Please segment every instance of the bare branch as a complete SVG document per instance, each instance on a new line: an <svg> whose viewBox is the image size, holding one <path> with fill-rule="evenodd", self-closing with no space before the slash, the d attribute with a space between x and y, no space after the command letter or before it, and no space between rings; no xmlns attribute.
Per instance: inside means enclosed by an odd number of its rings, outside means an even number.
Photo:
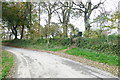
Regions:
<svg viewBox="0 0 120 80"><path fill-rule="evenodd" d="M83 9L77 8L71 8L74 10L79 10L83 12L86 12L82 10Z"/></svg>
<svg viewBox="0 0 120 80"><path fill-rule="evenodd" d="M60 16L57 10L56 12L59 18L60 23L62 23L61 17Z"/></svg>
<svg viewBox="0 0 120 80"><path fill-rule="evenodd" d="M103 3L107 0L103 0L105 1L101 2L101 0L100 1L97 5L93 5L95 6L92 8L92 10L97 9L101 4L105 4Z"/></svg>

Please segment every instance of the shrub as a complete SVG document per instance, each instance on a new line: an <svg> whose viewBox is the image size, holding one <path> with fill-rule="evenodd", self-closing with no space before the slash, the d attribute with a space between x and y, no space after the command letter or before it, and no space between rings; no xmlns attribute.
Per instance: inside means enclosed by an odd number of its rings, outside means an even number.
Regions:
<svg viewBox="0 0 120 80"><path fill-rule="evenodd" d="M82 38L78 38L77 42L77 46L81 48L85 48L98 51L107 53L112 54L119 54L120 52L118 46L118 37L116 36L108 36L108 37L94 38L86 38L80 37Z"/></svg>

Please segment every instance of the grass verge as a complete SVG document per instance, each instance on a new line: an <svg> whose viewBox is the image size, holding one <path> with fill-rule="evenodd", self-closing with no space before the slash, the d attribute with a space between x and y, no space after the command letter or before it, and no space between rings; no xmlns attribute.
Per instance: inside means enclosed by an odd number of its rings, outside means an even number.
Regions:
<svg viewBox="0 0 120 80"><path fill-rule="evenodd" d="M11 54L8 52L4 50L2 50L2 56L1 54L2 62L2 73L0 75L0 80L3 78L5 78L13 65L13 59L14 59L12 55L13 54Z"/></svg>
<svg viewBox="0 0 120 80"><path fill-rule="evenodd" d="M28 40L13 40L9 41L11 40L7 41L3 41L4 44L4 42L7 43L7 42L10 44L8 45L22 47L23 48L27 48L38 49L42 50L55 51L60 51L68 48L68 46L64 46L59 44L57 45L53 43L50 43L48 47L47 44L48 43L36 41Z"/></svg>
<svg viewBox="0 0 120 80"><path fill-rule="evenodd" d="M63 46L59 47L48 49L50 51L61 51L68 48L67 46L63 47L61 47Z"/></svg>
<svg viewBox="0 0 120 80"><path fill-rule="evenodd" d="M102 63L108 64L114 66L120 66L118 63L118 56L108 55L104 53L100 53L94 52L90 50L86 49L75 48L71 48L73 49L70 49L64 52L70 54L71 55L80 56L88 59Z"/></svg>

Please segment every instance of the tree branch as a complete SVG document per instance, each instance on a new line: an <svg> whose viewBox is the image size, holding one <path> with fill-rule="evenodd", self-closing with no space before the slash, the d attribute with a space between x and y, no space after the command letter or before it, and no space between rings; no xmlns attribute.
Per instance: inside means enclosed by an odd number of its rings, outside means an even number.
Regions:
<svg viewBox="0 0 120 80"><path fill-rule="evenodd" d="M104 2L100 2L102 1L100 0L101 1L90 10L92 10L97 9L102 3L103 5L106 0Z"/></svg>
<svg viewBox="0 0 120 80"><path fill-rule="evenodd" d="M60 23L62 23L61 17L60 16L57 10L56 12L59 18Z"/></svg>

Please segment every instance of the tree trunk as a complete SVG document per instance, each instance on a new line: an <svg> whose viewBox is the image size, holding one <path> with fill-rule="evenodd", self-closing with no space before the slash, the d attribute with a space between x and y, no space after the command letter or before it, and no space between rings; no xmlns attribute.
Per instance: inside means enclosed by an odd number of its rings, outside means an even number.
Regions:
<svg viewBox="0 0 120 80"><path fill-rule="evenodd" d="M63 26L63 29L64 37L68 37L67 33L68 27L65 23Z"/></svg>
<svg viewBox="0 0 120 80"><path fill-rule="evenodd" d="M67 21L67 15L65 14L67 14L65 10L64 9L62 13L63 19L62 25L63 27L63 34L64 32L63 36L66 37L67 37L67 24L66 19Z"/></svg>
<svg viewBox="0 0 120 80"><path fill-rule="evenodd" d="M15 39L14 37L15 40L18 39L17 36L17 34L15 34Z"/></svg>
<svg viewBox="0 0 120 80"><path fill-rule="evenodd" d="M15 34L15 39L19 39L17 37L17 24L14 28Z"/></svg>
<svg viewBox="0 0 120 80"><path fill-rule="evenodd" d="M51 18L51 14L48 14L48 24L50 27Z"/></svg>
<svg viewBox="0 0 120 80"><path fill-rule="evenodd" d="M15 38L13 39L18 39L17 36L17 28L16 30L17 26L16 24L16 26L12 26L11 28L13 35L14 33Z"/></svg>
<svg viewBox="0 0 120 80"><path fill-rule="evenodd" d="M21 39L23 38L24 26L23 24L21 34L20 40Z"/></svg>
<svg viewBox="0 0 120 80"><path fill-rule="evenodd" d="M85 27L85 31L89 31L91 27L90 23L89 22L90 16L86 14L88 13L84 13L84 19Z"/></svg>
<svg viewBox="0 0 120 80"><path fill-rule="evenodd" d="M67 37L67 26L65 22L62 23L63 31L63 37Z"/></svg>
<svg viewBox="0 0 120 80"><path fill-rule="evenodd" d="M70 16L71 8L67 9L64 8L62 11L62 13L63 19L62 17L63 21L62 23L63 25L63 29L64 37L68 37L68 24ZM67 2L67 6L71 4Z"/></svg>
<svg viewBox="0 0 120 80"><path fill-rule="evenodd" d="M50 28L51 16L53 14L49 14L48 12L48 31L47 38L48 36L47 41L47 46L49 46L49 41L50 31L49 27Z"/></svg>
<svg viewBox="0 0 120 80"><path fill-rule="evenodd" d="M84 20L85 22L85 31L90 31L91 26L90 25L86 20Z"/></svg>

